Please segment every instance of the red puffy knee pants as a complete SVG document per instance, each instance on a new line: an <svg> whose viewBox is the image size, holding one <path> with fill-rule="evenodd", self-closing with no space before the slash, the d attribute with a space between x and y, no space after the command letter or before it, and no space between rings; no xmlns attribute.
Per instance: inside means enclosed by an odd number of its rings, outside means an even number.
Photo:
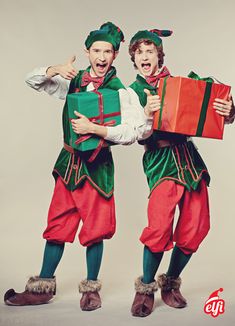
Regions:
<svg viewBox="0 0 235 326"><path fill-rule="evenodd" d="M162 252L171 249L173 246L173 241L186 255L196 251L208 232L210 227L210 222L208 196L206 183L203 179L196 190L188 191L185 187L170 180L164 181L154 189L149 199L148 212L148 226L144 229L140 238L141 242L147 246L153 252ZM173 233L173 226L175 211L177 204L179 207L179 218Z"/></svg>
<svg viewBox="0 0 235 326"><path fill-rule="evenodd" d="M70 192L65 186L62 180L58 177L55 187L54 192L50 206L48 216L48 224L46 229L43 234L43 238L49 241L60 243L69 242L73 242L79 226L80 221L82 220L83 224L80 230L79 235L80 243L84 246L89 246L104 239L108 239L112 237L115 232L116 223L115 218L115 210L114 197L107 199L100 195L97 190L92 187L88 181L80 188Z"/></svg>

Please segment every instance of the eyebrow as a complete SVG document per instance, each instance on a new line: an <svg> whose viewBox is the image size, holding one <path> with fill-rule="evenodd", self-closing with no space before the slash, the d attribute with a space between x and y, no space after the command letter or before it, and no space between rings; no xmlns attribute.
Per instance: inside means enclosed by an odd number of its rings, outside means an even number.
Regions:
<svg viewBox="0 0 235 326"><path fill-rule="evenodd" d="M115 50L111 49L104 49L103 51L109 51L113 52ZM92 50L95 50L98 51L96 50L101 51L103 50L99 48L92 48Z"/></svg>
<svg viewBox="0 0 235 326"><path fill-rule="evenodd" d="M153 49L149 49L143 50L138 48L137 47L136 52L138 51L139 52L145 52L143 51L147 52L151 52L155 50Z"/></svg>

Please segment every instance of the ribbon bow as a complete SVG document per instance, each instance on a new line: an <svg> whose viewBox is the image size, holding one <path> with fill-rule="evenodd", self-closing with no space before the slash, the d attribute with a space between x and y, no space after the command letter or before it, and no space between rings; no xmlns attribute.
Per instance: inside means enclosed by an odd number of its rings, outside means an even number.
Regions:
<svg viewBox="0 0 235 326"><path fill-rule="evenodd" d="M89 72L86 71L83 75L82 78L81 85L82 87L86 86L90 83L92 82L95 89L97 89L103 84L104 78L105 77L92 77Z"/></svg>
<svg viewBox="0 0 235 326"><path fill-rule="evenodd" d="M199 77L199 75L192 71L188 74L188 77L196 80L200 80L212 83L214 82L214 79L210 77L205 77L203 78Z"/></svg>
<svg viewBox="0 0 235 326"><path fill-rule="evenodd" d="M165 66L160 73L154 76L150 76L146 78L147 83L152 86L155 87L156 87L157 83L160 79L161 78L162 78L166 77L170 75L170 73L167 67Z"/></svg>

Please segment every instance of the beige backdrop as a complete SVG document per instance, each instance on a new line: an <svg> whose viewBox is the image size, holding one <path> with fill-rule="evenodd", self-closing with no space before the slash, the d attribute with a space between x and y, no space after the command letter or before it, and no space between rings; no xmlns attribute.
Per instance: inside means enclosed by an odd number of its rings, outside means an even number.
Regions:
<svg viewBox="0 0 235 326"><path fill-rule="evenodd" d="M89 31L96 29L104 22L113 21L124 30L126 42L121 47L121 52L115 64L124 83L129 84L136 76L127 52L129 39L139 29L168 28L174 31L172 37L164 40L166 63L173 75L186 75L191 69L203 76L212 75L231 86L235 85L234 66L234 20L235 2L231 0L184 0L166 1L150 0L142 2L134 1L118 1L40 0L0 0L1 60L1 171L0 195L1 201L1 254L0 285L1 297L9 287L22 291L28 276L39 273L44 245L41 234L45 226L48 207L54 186L51 171L62 143L61 113L63 102L31 90L24 82L25 74L35 67L65 62L71 55L77 54L76 68L87 67L87 60L83 52L84 41ZM231 325L235 321L234 312L235 307L234 262L234 166L235 162L234 145L235 128L231 125L226 127L224 141L196 139L196 143L209 168L212 178L210 189L211 231L183 273L183 292L189 303L188 309L174 310L162 304L159 293L155 296L157 307L152 315L145 319L138 319L131 316L129 312L134 293L133 280L141 273L142 247L137 238L146 222L146 211L148 190L141 163L143 150L141 146L135 145L128 147L116 146L113 151L116 167L116 179L117 233L111 241L105 242L105 251L100 277L103 281L103 308L93 313L80 312L77 284L86 274L84 249L76 242L68 245L57 271L58 293L54 303L44 306L17 308L4 306L2 298L0 305L0 325L78 325L125 325L129 324L160 325L169 325L174 322L178 325ZM225 314L215 319L204 314L203 306L210 293L221 287L225 288L220 297L226 301ZM166 253L159 271L165 272L169 261L170 253Z"/></svg>

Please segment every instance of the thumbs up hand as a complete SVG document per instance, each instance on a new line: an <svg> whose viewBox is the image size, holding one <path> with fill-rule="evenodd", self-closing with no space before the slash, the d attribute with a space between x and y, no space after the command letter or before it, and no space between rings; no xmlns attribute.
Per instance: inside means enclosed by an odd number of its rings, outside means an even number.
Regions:
<svg viewBox="0 0 235 326"><path fill-rule="evenodd" d="M74 61L75 63L76 57L74 54L65 64L55 65L57 66L52 66L48 68L46 73L49 78L55 76L55 75L59 75L64 78L70 80L77 76L77 71L73 66Z"/></svg>
<svg viewBox="0 0 235 326"><path fill-rule="evenodd" d="M145 114L149 117L152 117L156 111L158 111L160 109L161 101L159 95L152 95L148 89L144 89L145 94L146 92L147 98L147 102L145 108L144 106L144 110Z"/></svg>

